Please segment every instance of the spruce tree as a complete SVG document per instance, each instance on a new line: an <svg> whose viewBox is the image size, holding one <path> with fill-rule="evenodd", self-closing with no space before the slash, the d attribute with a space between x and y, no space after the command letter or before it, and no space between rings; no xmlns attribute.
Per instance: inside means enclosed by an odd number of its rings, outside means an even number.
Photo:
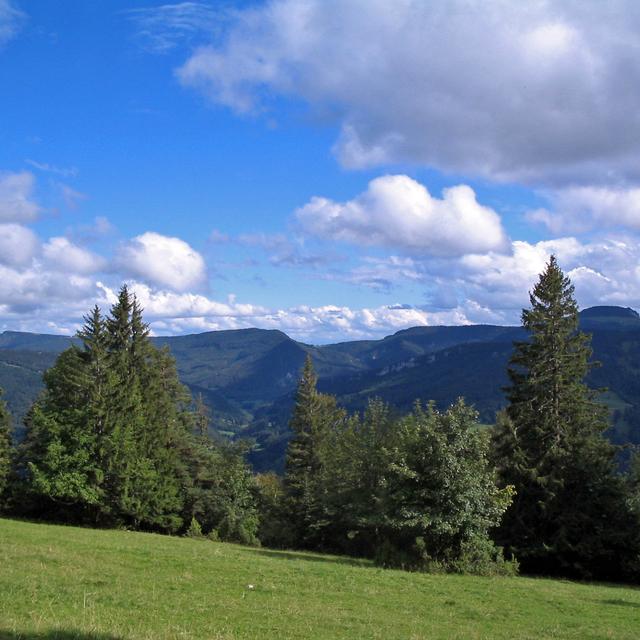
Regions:
<svg viewBox="0 0 640 640"><path fill-rule="evenodd" d="M289 426L294 435L289 442L286 456L285 489L287 506L294 543L299 546L313 548L321 547L324 542L324 530L329 523L326 517L323 495L323 446L328 435L332 429L344 419L346 413L337 407L335 398L317 392L317 379L311 358L307 355L296 393L295 404Z"/></svg>
<svg viewBox="0 0 640 640"><path fill-rule="evenodd" d="M507 411L499 416L494 439L494 456L504 483L515 487L516 497L504 520L498 538L517 557L525 571L583 577L619 578L623 576L630 557L635 553L629 533L634 526L626 504L622 479L616 473L614 448L602 435L608 426L606 408L597 401L597 392L588 388L584 380L591 366L590 336L578 331L579 315L573 287L552 256L530 295L530 308L522 311L522 323L530 339L515 344L509 374L511 384L506 390L508 402Z"/></svg>
<svg viewBox="0 0 640 640"><path fill-rule="evenodd" d="M27 423L28 431L22 455L28 473L29 493L39 497L40 507L56 517L67 519L84 519L100 502L102 495L100 484L101 475L97 463L95 434L89 419L88 396L89 380L80 349L74 346L60 354L54 366L44 373L45 390L31 409Z"/></svg>
<svg viewBox="0 0 640 640"><path fill-rule="evenodd" d="M2 511L4 504L4 498L8 483L9 475L11 467L11 421L9 412L2 398L2 389L0 389L0 511Z"/></svg>
<svg viewBox="0 0 640 640"><path fill-rule="evenodd" d="M24 513L58 519L175 532L195 516L210 530L216 528L227 539L254 543L258 524L253 481L240 448L216 444L203 433L198 437L193 433L195 422L190 394L178 379L175 362L167 347L158 350L152 345L139 303L124 285L106 319L96 306L88 315L78 336L83 344L64 351L44 377L45 389L24 420L27 432L18 457L17 476L23 479L19 501ZM207 430L201 420L200 429Z"/></svg>
<svg viewBox="0 0 640 640"><path fill-rule="evenodd" d="M109 372L107 402L109 407L107 427L108 439L106 472L108 503L112 512L137 527L175 531L182 525L181 514L184 499L181 480L183 473L181 456L191 425L188 407L191 401L189 394L178 380L174 361L167 349L158 350L150 343L148 325L142 320L142 309L134 296L123 286L106 322L107 365Z"/></svg>

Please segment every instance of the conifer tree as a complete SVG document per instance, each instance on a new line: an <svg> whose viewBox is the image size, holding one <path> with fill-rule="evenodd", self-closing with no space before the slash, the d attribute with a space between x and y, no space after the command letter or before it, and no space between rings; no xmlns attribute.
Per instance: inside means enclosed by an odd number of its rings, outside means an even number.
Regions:
<svg viewBox="0 0 640 640"><path fill-rule="evenodd" d="M28 431L22 457L29 474L30 492L40 497L46 506L48 502L56 504L59 517L77 518L99 504L102 494L100 483L101 475L97 463L95 434L89 419L88 396L88 376L80 350L74 346L61 353L53 367L44 374L45 391L32 407L27 421Z"/></svg>
<svg viewBox="0 0 640 640"><path fill-rule="evenodd" d="M27 431L18 462L18 475L23 478L21 504L32 514L104 525L124 524L131 527L175 532L195 516L210 530L217 527L224 538L253 543L258 524L252 478L239 448L219 446L202 433L198 438L193 433L195 423L190 393L179 381L174 360L167 347L156 350L149 338L149 329L142 317L142 308L124 285L106 319L96 307L89 313L78 336L83 344L64 351L44 377L45 391L31 409L25 422Z"/></svg>
<svg viewBox="0 0 640 640"><path fill-rule="evenodd" d="M584 379L591 366L590 337L578 330L579 317L573 287L552 256L530 295L530 308L522 311L522 325L529 333L529 340L515 344L509 374L511 385L506 389L509 405L499 417L494 438L495 457L503 482L515 486L516 496L512 507L507 511L498 538L521 563L525 571L586 577L621 577L634 551L630 533L633 523L625 502L624 485L615 468L615 449L601 436L608 425L606 408L597 401L596 392L588 388Z"/></svg>
<svg viewBox="0 0 640 640"><path fill-rule="evenodd" d="M201 393L199 393L196 398L195 403L195 419L196 433L202 438L208 437L209 429L211 423L211 409L206 404Z"/></svg>
<svg viewBox="0 0 640 640"><path fill-rule="evenodd" d="M149 340L149 328L142 318L142 309L135 298L124 285L106 323L107 343L107 363L110 374L108 388L108 442L107 483L110 509L137 527L157 528L173 531L180 527L183 497L181 489L182 463L180 456L191 426L188 408L190 396L178 380L174 361L167 350L154 349Z"/></svg>
<svg viewBox="0 0 640 640"><path fill-rule="evenodd" d="M9 474L11 466L11 421L9 412L2 398L2 389L0 389L0 512L4 506L4 497L8 482Z"/></svg>
<svg viewBox="0 0 640 640"><path fill-rule="evenodd" d="M323 471L322 451L324 442L331 430L345 418L345 412L338 408L334 397L322 394L317 391L317 378L310 355L307 355L296 393L295 404L289 425L293 434L287 448L285 479L286 502L293 535L296 544L305 547L318 547L323 545L323 531L329 523L324 512L322 475Z"/></svg>

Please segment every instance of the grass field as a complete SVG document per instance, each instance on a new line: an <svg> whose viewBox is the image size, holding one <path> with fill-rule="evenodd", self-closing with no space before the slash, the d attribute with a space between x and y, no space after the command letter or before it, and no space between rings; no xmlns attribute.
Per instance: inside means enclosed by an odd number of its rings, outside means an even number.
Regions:
<svg viewBox="0 0 640 640"><path fill-rule="evenodd" d="M0 638L109 640L157 638L202 639L375 638L379 639L530 638L610 638L636 640L640 635L640 589L529 578L488 578L415 574L379 569L367 563L332 556L253 549L233 545L128 532L102 531L0 520Z"/></svg>

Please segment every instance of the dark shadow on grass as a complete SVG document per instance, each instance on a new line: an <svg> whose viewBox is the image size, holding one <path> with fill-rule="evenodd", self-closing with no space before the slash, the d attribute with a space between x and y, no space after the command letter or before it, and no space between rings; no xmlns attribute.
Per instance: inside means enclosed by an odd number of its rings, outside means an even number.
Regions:
<svg viewBox="0 0 640 640"><path fill-rule="evenodd" d="M297 560L335 564L339 564L349 566L355 566L363 568L370 568L375 566L368 560L348 557L346 556L323 556L313 553L278 550L259 548L248 548L251 552L268 557L290 560Z"/></svg>
<svg viewBox="0 0 640 640"><path fill-rule="evenodd" d="M601 604L619 606L634 608L640 609L640 603L632 602L620 599L609 599L605 600L600 601Z"/></svg>
<svg viewBox="0 0 640 640"><path fill-rule="evenodd" d="M94 633L87 633L79 631L60 629L54 629L38 632L20 632L8 631L0 629L0 640L122 640L119 636L115 636L110 634Z"/></svg>

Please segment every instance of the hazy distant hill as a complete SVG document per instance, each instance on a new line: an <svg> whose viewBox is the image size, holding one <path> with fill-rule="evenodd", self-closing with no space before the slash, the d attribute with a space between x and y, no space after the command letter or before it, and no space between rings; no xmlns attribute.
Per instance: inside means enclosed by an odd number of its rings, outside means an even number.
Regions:
<svg viewBox="0 0 640 640"><path fill-rule="evenodd" d="M320 377L320 389L338 396L341 403L351 409L364 408L368 397L379 396L401 411L407 411L416 399L433 400L444 407L462 395L478 409L482 420L490 422L504 401L501 389L507 382L506 367L513 341L526 338L521 327L475 325L448 327L416 327L398 332L381 340L355 341L316 347L296 342L280 331L253 329L211 332L193 335L153 338L157 345L167 345L175 356L182 381L196 394L200 392L213 409L215 430L254 438L258 445L252 457L258 468L280 467L288 436L287 423L298 374L307 353L311 353ZM613 427L611 437L618 442L640 442L640 317L634 310L617 307L594 307L581 312L581 327L593 334L594 358L603 363L590 374L590 384L610 389L603 397L612 409ZM0 336L0 387L4 388L10 409L18 417L24 414L40 389L42 372L53 363L57 354L72 342L67 337L4 331Z"/></svg>

